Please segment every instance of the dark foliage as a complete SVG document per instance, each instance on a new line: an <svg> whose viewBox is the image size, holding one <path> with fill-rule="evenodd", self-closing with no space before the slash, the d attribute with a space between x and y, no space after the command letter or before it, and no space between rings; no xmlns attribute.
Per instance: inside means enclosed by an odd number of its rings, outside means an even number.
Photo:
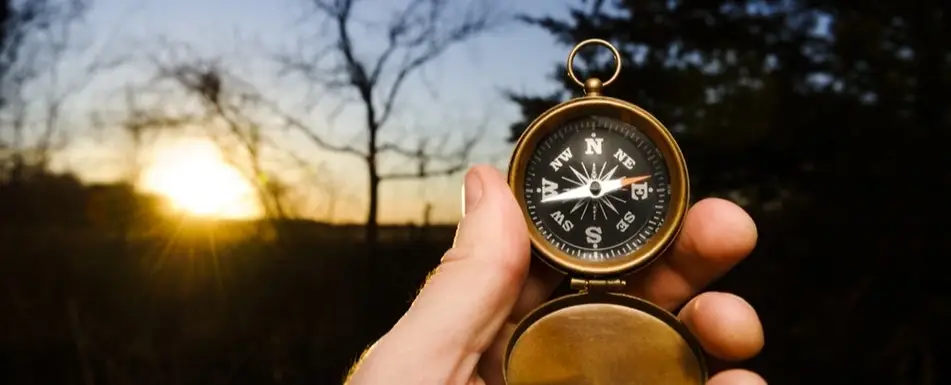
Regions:
<svg viewBox="0 0 951 385"><path fill-rule="evenodd" d="M379 259L364 243L362 226L334 226L305 222L209 222L159 217L160 202L134 194L125 186L84 186L67 177L24 182L18 191L30 197L16 200L23 206L3 205L0 229L0 381L5 384L339 384L352 363L370 343L384 333L408 307L417 289L452 240L453 228L382 227ZM12 203L11 189L0 186L0 202Z"/></svg>
<svg viewBox="0 0 951 385"><path fill-rule="evenodd" d="M752 300L766 324L767 348L750 366L762 372L771 384L828 383L859 383L936 384L949 379L944 326L951 322L951 302L942 286L942 256L950 252L942 236L948 214L943 195L951 178L945 151L951 120L947 107L951 90L951 29L947 20L951 3L936 1L906 2L834 1L585 1L566 19L525 19L550 32L568 47L586 38L603 38L615 43L623 53L624 72L605 93L642 105L673 130L688 160L694 197L722 196L743 204L756 218L762 238L754 255L715 287L737 292ZM581 91L565 76L561 63L553 75L566 91L554 96L513 95L511 99L522 106L526 120L512 126L514 140L537 113ZM603 52L584 51L585 73L605 79L612 64Z"/></svg>

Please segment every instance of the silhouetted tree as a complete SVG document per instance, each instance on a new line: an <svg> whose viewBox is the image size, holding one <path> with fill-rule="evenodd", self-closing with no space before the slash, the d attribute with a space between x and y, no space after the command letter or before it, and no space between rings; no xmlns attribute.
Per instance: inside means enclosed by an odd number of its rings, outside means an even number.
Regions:
<svg viewBox="0 0 951 385"><path fill-rule="evenodd" d="M154 76L143 83L127 85L125 115L118 122L132 139L134 147L141 146L142 137L150 131L174 129L197 130L199 135L209 138L221 151L225 160L241 172L250 185L254 187L259 203L269 219L287 219L295 216L294 207L288 207L287 196L290 188L280 180L281 176L266 165L270 160L268 154L287 152L271 135L284 126L271 124L261 114L270 111L271 107L251 85L224 69L217 59L211 60L198 57L182 57L183 53L191 53L191 49L174 50L164 43L169 59L149 54L148 64L154 71ZM291 162L301 162L298 157L291 156Z"/></svg>
<svg viewBox="0 0 951 385"><path fill-rule="evenodd" d="M51 152L65 145L66 133L61 127L61 117L66 101L90 83L93 73L104 63L95 63L85 68L86 75L71 79L63 79L61 66L64 57L77 47L73 29L86 13L88 0L46 0L24 1L5 0L0 5L0 182L22 179L26 170L43 171L50 160Z"/></svg>
<svg viewBox="0 0 951 385"><path fill-rule="evenodd" d="M317 47L317 51L304 51L293 55L283 54L276 57L286 72L297 74L323 91L351 91L356 97L356 102L364 111L362 135L365 142L362 146L339 145L322 137L318 132L300 127L314 143L327 150L356 156L366 162L368 181L368 207L366 225L367 241L372 244L377 240L379 195L380 183L385 180L416 179L453 174L466 168L469 155L478 138L478 134L461 140L457 148L448 148L449 135L442 140L419 140L415 145L386 141L380 137L384 129L390 125L404 84L410 77L454 46L468 41L500 24L504 19L495 14L485 1L475 1L466 9L454 9L446 0L411 0L394 12L381 30L384 45L380 51L367 58L353 34L358 22L359 6L370 6L363 0L303 0L316 16L312 23L328 23L319 35L327 41L307 41L308 46ZM410 172L382 170L380 158L388 153L414 160L419 166Z"/></svg>
<svg viewBox="0 0 951 385"><path fill-rule="evenodd" d="M193 62L177 63L160 67L158 76L160 80L169 80L175 83L188 95L197 99L202 106L203 111L193 120L179 115L176 119L185 124L221 125L227 136L213 129L207 132L229 156L230 162L244 171L247 179L257 189L260 202L269 218L282 219L288 216L282 194L283 190L275 174L265 170L263 153L267 138L262 132L261 124L249 116L246 111L252 108L248 103L253 97L238 90L235 82L228 82L225 78L226 74L212 62ZM239 149L240 156L235 156L234 151L228 151L230 142Z"/></svg>

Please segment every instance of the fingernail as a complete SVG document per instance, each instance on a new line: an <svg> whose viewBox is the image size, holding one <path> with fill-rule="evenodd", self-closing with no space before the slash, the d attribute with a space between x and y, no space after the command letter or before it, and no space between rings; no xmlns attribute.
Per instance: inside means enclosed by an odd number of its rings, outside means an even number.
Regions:
<svg viewBox="0 0 951 385"><path fill-rule="evenodd" d="M474 209L481 199L483 191L482 188L482 182L480 178L474 170L470 170L466 175L464 182L463 193L464 198L463 209L463 215L464 215Z"/></svg>

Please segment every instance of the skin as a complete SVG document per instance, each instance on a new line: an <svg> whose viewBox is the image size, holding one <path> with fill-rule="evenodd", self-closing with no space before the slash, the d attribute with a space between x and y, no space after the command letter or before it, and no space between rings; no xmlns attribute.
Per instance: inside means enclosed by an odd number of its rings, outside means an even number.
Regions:
<svg viewBox="0 0 951 385"><path fill-rule="evenodd" d="M357 385L383 384L475 384L502 385L502 353L516 323L529 312L546 300L562 277L543 265L530 263L530 244L526 224L503 175L490 166L475 166L465 176L464 202L465 214L459 225L454 243L404 316L366 352L351 374L348 384ZM701 292L704 287L725 273L749 254L757 241L757 229L748 214L733 203L719 199L706 199L695 204L687 213L683 230L673 246L662 259L629 281L630 293L671 310L686 302L679 315L710 356L718 360L732 362L748 359L759 353L764 343L762 327L754 309L741 297L721 292ZM709 385L757 385L766 383L759 375L748 371L735 369L719 372L708 381Z"/></svg>

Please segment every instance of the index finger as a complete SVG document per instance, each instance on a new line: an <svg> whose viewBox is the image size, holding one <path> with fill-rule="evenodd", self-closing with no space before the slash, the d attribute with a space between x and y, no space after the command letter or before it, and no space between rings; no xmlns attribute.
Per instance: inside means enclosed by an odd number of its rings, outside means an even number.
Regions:
<svg viewBox="0 0 951 385"><path fill-rule="evenodd" d="M672 311L745 258L752 251L757 239L757 231L752 219L742 208L727 200L715 198L709 198L697 202L686 214L682 231L665 254L651 266L628 279L628 292ZM532 261L530 273L524 284L523 289L510 317L510 322L517 322L549 298L552 293L564 276L543 263Z"/></svg>
<svg viewBox="0 0 951 385"><path fill-rule="evenodd" d="M747 256L754 248L758 237L756 226L752 219L742 208L727 200L710 197L699 202L689 209L684 222L683 229L666 255L645 270L637 274L629 281L628 292L669 310L677 308L705 287L726 273Z"/></svg>

